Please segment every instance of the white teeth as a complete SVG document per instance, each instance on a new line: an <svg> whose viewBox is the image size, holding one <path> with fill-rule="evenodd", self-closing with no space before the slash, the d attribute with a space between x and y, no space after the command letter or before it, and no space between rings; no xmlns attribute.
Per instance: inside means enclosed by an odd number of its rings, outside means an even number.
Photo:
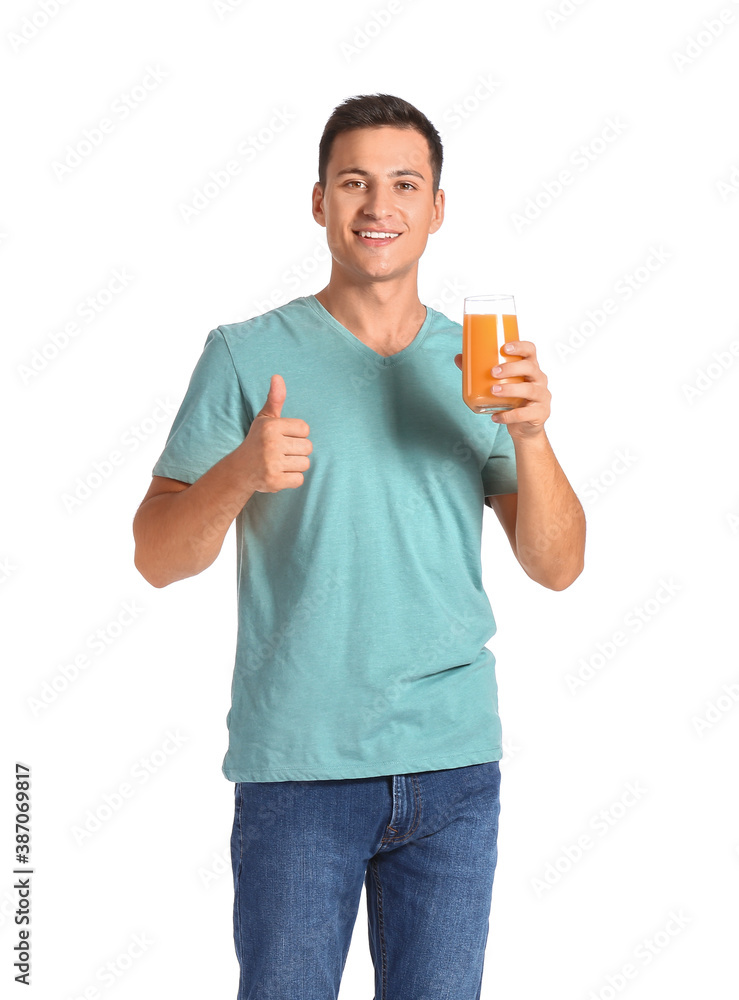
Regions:
<svg viewBox="0 0 739 1000"><path fill-rule="evenodd" d="M394 238L400 234L394 233L379 233L371 231L359 231L359 235L365 237L380 239L385 238Z"/></svg>

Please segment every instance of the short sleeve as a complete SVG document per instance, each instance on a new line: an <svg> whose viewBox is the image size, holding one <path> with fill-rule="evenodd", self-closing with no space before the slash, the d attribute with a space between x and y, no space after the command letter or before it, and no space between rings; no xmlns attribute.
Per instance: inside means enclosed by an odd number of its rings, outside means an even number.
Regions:
<svg viewBox="0 0 739 1000"><path fill-rule="evenodd" d="M489 496L510 493L517 493L517 476L514 444L505 424L495 424L496 432L491 453L482 471L482 477L485 496Z"/></svg>
<svg viewBox="0 0 739 1000"><path fill-rule="evenodd" d="M251 418L241 387L231 354L222 331L218 327L209 332L201 355L191 377L187 391L176 415L163 451L153 468L152 475L170 478L192 483L206 473L209 469L243 442L251 424Z"/></svg>

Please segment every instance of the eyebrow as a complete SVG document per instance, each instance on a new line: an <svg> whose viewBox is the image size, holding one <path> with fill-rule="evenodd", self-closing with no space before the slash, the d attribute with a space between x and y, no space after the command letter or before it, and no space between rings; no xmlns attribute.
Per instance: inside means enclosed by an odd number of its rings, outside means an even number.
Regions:
<svg viewBox="0 0 739 1000"><path fill-rule="evenodd" d="M424 175L414 170L403 168L389 171L387 176L391 177L408 176L414 176L426 181ZM337 177L347 174L357 174L366 177L370 177L373 175L368 171L358 167L348 167L337 172Z"/></svg>

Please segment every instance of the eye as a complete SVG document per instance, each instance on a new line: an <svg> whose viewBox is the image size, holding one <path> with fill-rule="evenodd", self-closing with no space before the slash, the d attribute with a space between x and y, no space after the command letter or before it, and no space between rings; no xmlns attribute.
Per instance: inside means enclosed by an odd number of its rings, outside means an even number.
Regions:
<svg viewBox="0 0 739 1000"><path fill-rule="evenodd" d="M364 184L364 182L360 180L356 180L352 181L348 181L346 186L348 186L360 184Z"/></svg>
<svg viewBox="0 0 739 1000"><path fill-rule="evenodd" d="M401 182L400 185L402 187L408 188L412 190L415 190L415 185L409 182Z"/></svg>

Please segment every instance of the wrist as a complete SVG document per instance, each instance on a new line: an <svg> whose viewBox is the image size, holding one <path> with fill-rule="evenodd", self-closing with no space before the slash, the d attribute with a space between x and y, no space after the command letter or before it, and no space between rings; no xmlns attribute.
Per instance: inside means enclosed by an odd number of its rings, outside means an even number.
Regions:
<svg viewBox="0 0 739 1000"><path fill-rule="evenodd" d="M510 424L508 430L515 447L522 445L527 448L540 448L545 449L549 444L545 429L543 425L533 428L524 428L520 425Z"/></svg>

